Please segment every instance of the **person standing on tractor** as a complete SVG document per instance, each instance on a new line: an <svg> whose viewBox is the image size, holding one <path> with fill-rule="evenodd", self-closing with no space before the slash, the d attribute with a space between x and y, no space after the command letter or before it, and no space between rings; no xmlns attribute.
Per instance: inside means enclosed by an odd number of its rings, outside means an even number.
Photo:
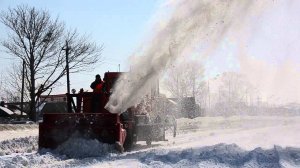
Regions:
<svg viewBox="0 0 300 168"><path fill-rule="evenodd" d="M98 111L100 107L101 101L102 92L103 84L103 80L102 82L101 77L98 73L95 78L95 81L91 83L90 87L94 90L93 91L94 94L92 98L92 112L94 113Z"/></svg>
<svg viewBox="0 0 300 168"><path fill-rule="evenodd" d="M102 89L103 82L100 75L98 73L95 78L95 81L91 83L90 87L93 89L94 93L101 93Z"/></svg>

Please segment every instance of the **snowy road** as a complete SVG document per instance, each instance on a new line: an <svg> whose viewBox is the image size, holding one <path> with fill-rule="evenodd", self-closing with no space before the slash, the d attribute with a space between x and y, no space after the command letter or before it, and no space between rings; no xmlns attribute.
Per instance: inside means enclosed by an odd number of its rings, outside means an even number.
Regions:
<svg viewBox="0 0 300 168"><path fill-rule="evenodd" d="M71 159L64 155L58 154L54 151L43 151L39 153L29 153L36 148L32 147L26 152L17 154L12 152L8 155L0 156L0 167L100 167L126 167L130 168L135 167L300 167L300 117L231 117L227 118L217 117L205 117L207 118L185 119L179 119L178 124L179 132L176 138L169 136L169 141L155 143L150 147L146 147L144 142L138 143L133 151L120 154L112 152L112 153L99 152L99 156L80 159ZM37 139L35 135L27 139L21 138L12 141L16 143L10 148L23 148L17 145L15 145L22 142L28 144L24 146L33 146ZM95 149L95 142L89 142L91 149ZM74 149L73 153L79 153L84 151Z"/></svg>

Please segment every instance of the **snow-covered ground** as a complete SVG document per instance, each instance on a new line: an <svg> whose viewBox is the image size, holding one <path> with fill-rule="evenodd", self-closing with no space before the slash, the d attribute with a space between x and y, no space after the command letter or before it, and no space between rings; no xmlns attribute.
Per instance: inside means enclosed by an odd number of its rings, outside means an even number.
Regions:
<svg viewBox="0 0 300 168"><path fill-rule="evenodd" d="M0 140L0 156L2 149L2 155L0 158L0 167L126 167L130 168L135 167L276 167L300 167L300 117L257 117L208 117L192 119L178 119L178 132L177 137L173 138L170 133L167 137L170 141L153 143L151 147L147 147L144 142L139 142L131 152L126 152L122 154L117 153L108 146L92 140L88 141L80 139L74 139L68 142L58 150L52 151L46 149L39 152L35 152L37 141L37 128L32 128L26 137L22 136L4 141ZM0 138L5 139L1 131ZM72 145L75 148L71 149ZM10 152L7 152L9 148ZM72 158L67 156L73 156Z"/></svg>
<svg viewBox="0 0 300 168"><path fill-rule="evenodd" d="M0 124L0 141L2 141L17 138L22 138L30 136L37 136L38 134L38 126L35 124Z"/></svg>

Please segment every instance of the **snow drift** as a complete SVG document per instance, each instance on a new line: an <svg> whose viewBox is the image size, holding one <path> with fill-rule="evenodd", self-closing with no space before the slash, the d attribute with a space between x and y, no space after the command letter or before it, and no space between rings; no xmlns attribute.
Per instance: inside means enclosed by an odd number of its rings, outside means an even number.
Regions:
<svg viewBox="0 0 300 168"><path fill-rule="evenodd" d="M20 138L16 138L8 140L2 141L0 143L0 156L7 155L14 153L27 153L34 152L36 151L38 147L37 142L38 138L33 136L29 136L29 137Z"/></svg>
<svg viewBox="0 0 300 168"><path fill-rule="evenodd" d="M260 116L242 117L237 116L228 118L220 117L201 117L193 119L182 119L178 120L178 136L173 139L171 134L166 136L170 141L164 142L154 143L151 147L147 147L143 142L139 142L133 151L121 154L111 151L110 145L103 148L101 143L91 140L72 138L56 150L42 150L38 152L35 150L25 150L33 144L37 145L37 137L25 138L18 138L14 140L4 141L0 142L0 147L4 147L6 151L12 151L6 155L0 156L0 167L105 167L140 167L144 168L153 167L244 167L300 167L300 139L298 134L300 130L299 117L264 117Z"/></svg>
<svg viewBox="0 0 300 168"><path fill-rule="evenodd" d="M14 157L0 158L0 167L77 167L144 167L142 168L150 167L163 168L168 167L172 168L181 167L210 167L214 168L225 167L229 168L234 167L238 167L249 168L256 167L260 168L265 167L275 168L286 167L300 167L300 149L289 147L283 148L279 146L275 146L270 149L257 148L251 151L247 151L234 144L219 144L211 146L186 149L175 149L171 150L159 149L155 149L148 151L133 152L122 155L111 155L108 157L96 157L83 159L81 160L67 159L63 156L60 156L49 153L43 154L44 155L36 154L18 155Z"/></svg>

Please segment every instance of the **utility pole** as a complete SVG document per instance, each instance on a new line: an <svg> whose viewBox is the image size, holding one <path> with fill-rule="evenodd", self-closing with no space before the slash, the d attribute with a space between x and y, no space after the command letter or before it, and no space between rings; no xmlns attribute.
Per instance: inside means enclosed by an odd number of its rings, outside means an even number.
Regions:
<svg viewBox="0 0 300 168"><path fill-rule="evenodd" d="M22 81L21 96L21 118L23 115L23 105L24 101L23 103L24 95L24 84L25 70L25 61L26 60L22 59L23 60L23 64L22 67L23 65L22 70Z"/></svg>
<svg viewBox="0 0 300 168"><path fill-rule="evenodd" d="M66 44L65 48L62 49L65 50L66 54L66 71L67 75L66 73L67 77L67 94L68 108L68 112L71 112L71 108L70 95L69 97L70 93L70 86L69 71L69 60L68 56L69 58L69 53L70 47L68 46L68 42L66 39Z"/></svg>
<svg viewBox="0 0 300 168"><path fill-rule="evenodd" d="M118 67L120 73L120 64L118 64Z"/></svg>
<svg viewBox="0 0 300 168"><path fill-rule="evenodd" d="M68 59L69 55L69 51L70 49L68 45L68 41L66 41L66 48L64 49L66 52L66 66L67 80L67 93L70 94L70 86L69 71L69 57Z"/></svg>

